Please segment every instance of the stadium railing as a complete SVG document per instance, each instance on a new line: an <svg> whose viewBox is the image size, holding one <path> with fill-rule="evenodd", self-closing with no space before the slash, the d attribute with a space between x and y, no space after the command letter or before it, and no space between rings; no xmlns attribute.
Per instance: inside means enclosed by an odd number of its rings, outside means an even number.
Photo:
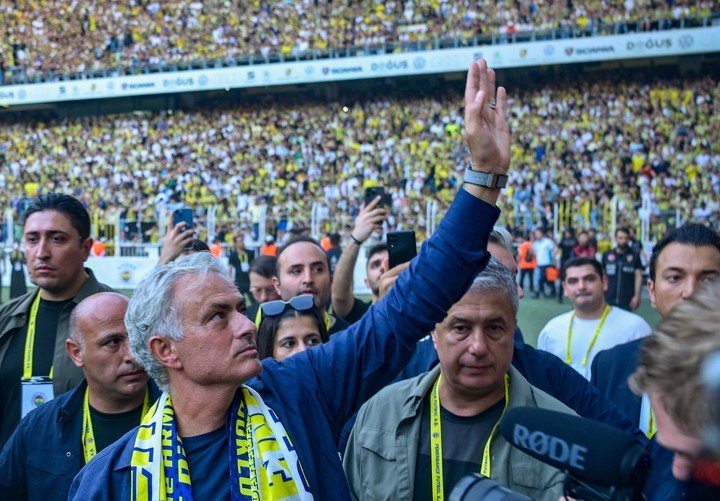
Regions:
<svg viewBox="0 0 720 501"><path fill-rule="evenodd" d="M326 59L347 58L370 55L448 49L492 45L611 35L642 31L658 31L699 27L706 27L720 23L720 10L707 16L693 18L656 20L649 23L650 30L640 30L641 22L620 22L609 24L594 23L586 29L578 27L566 26L545 30L518 31L511 33L496 33L489 36L476 35L471 37L434 37L430 39L411 42L394 42L378 44L369 44L319 50L315 49L285 54L281 52L253 53L238 57L228 57L215 59L169 62L164 62L157 64L131 64L84 71L52 72L37 72L33 67L29 70L24 67L13 66L9 68L4 76L0 74L0 85L25 84L79 80L156 73L170 73L192 70Z"/></svg>
<svg viewBox="0 0 720 501"><path fill-rule="evenodd" d="M626 202L616 196L598 205L588 201L565 201L553 204L552 227L554 238L558 241L565 229L600 229L598 251L603 252L612 248L612 236L618 226L631 226L645 248L650 248L670 229L680 226L693 219L678 208L670 210L657 210L646 196L641 207L628 207ZM163 213L156 219L128 220L121 218L119 210L101 217L97 211L92 211L91 237L105 244L105 257L135 257L158 258L162 244L169 222ZM217 206L206 207L207 217L198 221L199 237L210 245L217 228L227 226L233 231L238 228L239 218L215 217ZM6 208L0 215L0 247L4 247L8 256L14 244L22 239L22 223L13 217L12 208ZM442 216L437 200L429 200L425 209L425 217L416 229L419 243L433 233ZM511 204L503 210L503 216L498 223L508 227L530 230L540 224L540 220L535 214L525 215L517 213L522 224L518 225L515 213L518 209ZM260 218L256 228L258 238L248 247L254 251L260 247L269 229L268 222L267 205L261 205ZM317 222L311 221L311 236L319 240L324 235ZM231 245L223 241L225 255L229 252Z"/></svg>

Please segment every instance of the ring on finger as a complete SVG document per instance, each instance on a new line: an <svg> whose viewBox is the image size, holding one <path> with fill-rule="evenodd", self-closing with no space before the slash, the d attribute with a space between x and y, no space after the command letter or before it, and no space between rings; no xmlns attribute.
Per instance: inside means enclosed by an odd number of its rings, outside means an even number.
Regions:
<svg viewBox="0 0 720 501"><path fill-rule="evenodd" d="M492 109L495 110L496 108L496 102L489 102L489 106L491 110Z"/></svg>

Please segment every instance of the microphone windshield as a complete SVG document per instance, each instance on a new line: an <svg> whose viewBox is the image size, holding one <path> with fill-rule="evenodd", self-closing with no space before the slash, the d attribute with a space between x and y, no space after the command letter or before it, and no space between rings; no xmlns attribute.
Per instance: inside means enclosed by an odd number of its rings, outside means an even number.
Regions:
<svg viewBox="0 0 720 501"><path fill-rule="evenodd" d="M632 435L607 425L565 413L529 407L518 407L508 411L500 426L501 435L515 447L545 463L567 472L576 479L603 486L624 486L644 484L650 469L650 456Z"/></svg>

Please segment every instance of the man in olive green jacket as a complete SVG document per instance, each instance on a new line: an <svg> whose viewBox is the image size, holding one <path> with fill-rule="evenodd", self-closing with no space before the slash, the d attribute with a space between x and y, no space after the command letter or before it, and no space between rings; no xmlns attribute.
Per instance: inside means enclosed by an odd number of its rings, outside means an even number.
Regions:
<svg viewBox="0 0 720 501"><path fill-rule="evenodd" d="M352 494L357 499L432 499L435 492L438 498L447 498L458 480L469 473L481 473L510 489L538 499L556 501L562 494L564 476L562 472L531 457L511 446L498 432L498 426L507 409L526 406L573 413L568 407L533 386L511 365L518 304L517 287L509 270L492 259L464 297L449 310L447 318L433 331L433 340L437 349L440 365L428 373L386 387L361 408L344 456L344 466Z"/></svg>
<svg viewBox="0 0 720 501"><path fill-rule="evenodd" d="M34 407L77 386L83 377L82 371L75 366L66 354L65 341L68 335L68 323L71 310L81 301L94 293L113 290L98 282L90 270L84 267L94 240L90 236L90 219L87 211L80 201L66 194L51 193L34 199L25 210L23 236L30 280L37 286L36 290L15 299L0 307L0 413L0 448L6 442L21 419L23 405ZM38 377L51 379L38 381Z"/></svg>

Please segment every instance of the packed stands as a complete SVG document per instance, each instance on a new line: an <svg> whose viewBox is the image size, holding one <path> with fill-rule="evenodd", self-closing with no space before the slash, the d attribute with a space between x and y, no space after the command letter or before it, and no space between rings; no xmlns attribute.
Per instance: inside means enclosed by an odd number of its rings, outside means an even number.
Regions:
<svg viewBox="0 0 720 501"><path fill-rule="evenodd" d="M322 206L323 231L341 231L356 213L364 185L380 184L390 187L395 199L391 226L424 227L426 201L436 199L442 209L451 199L467 156L462 137L462 110L457 106L460 89L449 85L410 97L401 92L353 103L283 102L216 106L195 111L135 114L56 120L45 123L8 116L0 125L0 207L12 206L20 218L25 198L53 189L76 195L101 217L119 208L125 220L157 220L157 212L174 203L187 202L201 219L210 205L218 205L221 217L250 226L255 216L249 208L267 202L272 219L308 223L313 202ZM720 91L718 76L671 78L658 72L620 70L581 78L569 89L564 81L550 80L512 89L511 122L515 137L510 188L503 193L505 223L519 229L552 222L553 203L572 203L575 209L574 227L602 227L603 208L613 196L619 200L618 222L635 225L643 198L650 201L658 232L664 232L662 216L679 208L686 219L718 222L720 183Z"/></svg>
<svg viewBox="0 0 720 501"><path fill-rule="evenodd" d="M326 57L328 52L351 48L384 47L388 50L417 50L419 44L427 48L459 44L479 43L479 39L494 37L497 42L532 33L542 37L551 32L561 37L644 31L705 24L717 8L713 1L661 0L591 1L579 3L542 0L496 1L465 1L432 0L355 2L348 0L271 0L246 2L223 0L193 1L18 0L0 5L0 24L4 28L0 41L0 84L60 78L60 74L83 78L97 70L126 69L161 71L176 63L230 61L252 57L266 60L270 57Z"/></svg>

